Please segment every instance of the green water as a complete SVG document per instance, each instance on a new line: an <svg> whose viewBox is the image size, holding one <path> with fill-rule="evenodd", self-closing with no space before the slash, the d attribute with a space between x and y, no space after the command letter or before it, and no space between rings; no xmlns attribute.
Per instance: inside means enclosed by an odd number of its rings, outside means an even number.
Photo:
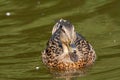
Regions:
<svg viewBox="0 0 120 80"><path fill-rule="evenodd" d="M0 80L120 80L120 0L0 0ZM49 39L51 35L51 31L53 26L56 22L56 20L60 20L58 19L63 18L71 21L75 26L76 31L82 34L93 46L95 50L97 55L97 59L93 67L89 69L86 73L80 74L79 76L74 74L74 75L71 74L66 76L52 75L55 73L52 73L47 69L45 65L42 64L41 57L41 51L43 51L46 45L47 40ZM39 67L38 71L35 67ZM64 73L59 73L62 74Z"/></svg>

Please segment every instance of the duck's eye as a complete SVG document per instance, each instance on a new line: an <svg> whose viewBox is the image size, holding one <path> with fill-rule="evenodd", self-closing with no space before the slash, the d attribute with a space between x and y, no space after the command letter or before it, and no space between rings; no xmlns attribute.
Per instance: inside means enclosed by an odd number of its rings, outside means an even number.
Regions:
<svg viewBox="0 0 120 80"><path fill-rule="evenodd" d="M62 28L62 25L60 25L59 28Z"/></svg>

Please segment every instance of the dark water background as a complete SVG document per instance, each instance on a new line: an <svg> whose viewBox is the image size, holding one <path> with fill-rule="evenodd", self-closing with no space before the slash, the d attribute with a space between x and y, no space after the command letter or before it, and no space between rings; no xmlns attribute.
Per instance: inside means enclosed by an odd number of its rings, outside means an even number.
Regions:
<svg viewBox="0 0 120 80"><path fill-rule="evenodd" d="M120 80L120 0L0 0L0 80ZM51 35L51 31L53 26L56 22L56 20L60 20L58 19L63 18L71 21L75 26L76 31L82 34L93 46L95 50L98 57L95 64L92 68L88 70L86 74L81 75L81 77L74 74L75 75L71 75L60 77L62 76L56 75L58 74L54 75L42 64L41 57L41 52L45 48L47 40L49 39ZM35 67L39 67L38 71ZM59 73L62 74L64 73Z"/></svg>

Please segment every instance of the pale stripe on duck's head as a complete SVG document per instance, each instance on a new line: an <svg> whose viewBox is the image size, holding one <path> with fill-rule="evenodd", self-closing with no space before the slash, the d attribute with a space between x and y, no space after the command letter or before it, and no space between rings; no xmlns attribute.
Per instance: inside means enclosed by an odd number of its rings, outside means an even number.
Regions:
<svg viewBox="0 0 120 80"><path fill-rule="evenodd" d="M74 31L74 27L69 21L62 19L60 19L55 25L53 28L52 33L53 35L59 28L60 30L60 38L61 42L69 44L74 42L73 41L76 39L76 32Z"/></svg>
<svg viewBox="0 0 120 80"><path fill-rule="evenodd" d="M58 31L60 41L61 41L62 46L63 50L63 53L69 55L72 61L77 61L78 59L76 53L76 47L75 43L76 37L76 32L74 31L74 27L70 22L66 20L60 19L55 25L53 28L52 33L54 37L54 33L57 33Z"/></svg>
<svg viewBox="0 0 120 80"><path fill-rule="evenodd" d="M67 28L69 30L71 28L73 28L74 31L74 27L69 21L62 19L60 19L54 26L52 32L53 35L55 33L57 29L64 27L63 26Z"/></svg>

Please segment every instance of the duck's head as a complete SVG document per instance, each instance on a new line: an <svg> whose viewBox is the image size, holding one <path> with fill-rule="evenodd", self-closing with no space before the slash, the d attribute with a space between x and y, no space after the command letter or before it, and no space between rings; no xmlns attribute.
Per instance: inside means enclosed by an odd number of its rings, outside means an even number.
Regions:
<svg viewBox="0 0 120 80"><path fill-rule="evenodd" d="M63 45L64 51L65 52L69 52L70 53L76 51L76 47L74 42L76 38L76 32L74 31L74 27L70 22L66 20L60 19L55 25L53 28L52 33L53 35L55 31L56 33L56 30L60 29L60 39Z"/></svg>

